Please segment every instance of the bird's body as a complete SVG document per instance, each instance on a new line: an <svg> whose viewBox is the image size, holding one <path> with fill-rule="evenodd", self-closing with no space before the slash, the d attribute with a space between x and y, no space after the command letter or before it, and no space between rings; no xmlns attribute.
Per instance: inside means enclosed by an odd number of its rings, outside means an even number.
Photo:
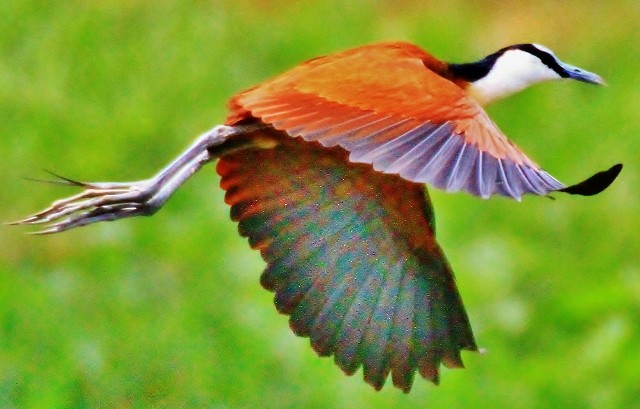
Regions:
<svg viewBox="0 0 640 409"><path fill-rule="evenodd" d="M363 366L365 381L380 389L390 372L395 386L409 391L415 371L437 383L439 366L462 367L461 349L478 350L448 262L436 241L433 211L423 183L451 191L461 190L486 198L496 194L518 199L524 194L546 195L554 190L587 195L600 192L616 178L620 165L569 188L556 180L511 143L489 118L481 106L538 81L569 77L587 82L602 83L600 77L560 62L547 48L526 43L504 48L473 64L447 64L409 43L387 43L361 47L308 61L282 75L232 97L227 122L202 136L181 156L152 179L134 184L65 182L87 188L82 194L59 202L20 223L54 223L45 233L57 232L94 222L154 213L189 176L207 162L220 159L217 167L232 217L253 247L259 249L268 266L260 279L264 287L274 292L277 310L288 315L295 334L310 337L313 348L321 355L333 355L337 364L350 375Z"/></svg>
<svg viewBox="0 0 640 409"><path fill-rule="evenodd" d="M397 174L410 181L430 184L448 191L464 190L485 198L497 194L519 199L523 193L544 194L565 187L544 171L504 136L482 108L477 98L487 102L499 97L482 83L478 87L450 69L451 65L438 60L416 46L405 43L386 43L362 47L311 60L282 75L239 94L230 101L231 112L226 123L232 125L255 118L289 134L330 147L338 145L350 152L349 161L369 163L378 171ZM488 75L479 80L510 84L509 89L516 90L522 87L522 80L510 82L508 77L501 82L494 76ZM505 58L519 62L521 55L536 57L520 51L507 50L501 54ZM541 68L525 78L529 81L549 79L549 74ZM495 68L508 74L509 70L496 63ZM499 96L506 96L507 92L503 87ZM468 89L473 90L476 97L469 94Z"/></svg>

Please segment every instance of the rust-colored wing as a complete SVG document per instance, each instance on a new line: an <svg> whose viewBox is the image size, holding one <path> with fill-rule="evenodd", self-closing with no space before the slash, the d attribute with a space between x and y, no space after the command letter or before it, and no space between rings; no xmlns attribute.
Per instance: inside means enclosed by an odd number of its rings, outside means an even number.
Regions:
<svg viewBox="0 0 640 409"><path fill-rule="evenodd" d="M233 219L239 222L240 233L248 238L253 248L258 248L268 265L261 278L264 287L275 292L275 305L280 312L290 315L290 325L297 335L310 337L313 348L322 356L334 355L335 363L348 374L352 374L362 365L365 380L377 389L381 388L390 372L395 385L405 391L410 390L416 369L426 378L437 383L440 363L453 367L461 367L460 349L477 350L474 338L449 265L435 240L432 209L423 185L410 182L397 176L377 172L367 165L352 163L347 160L348 153L340 148L327 148L278 134L282 141L275 149L239 151L221 158L217 167Z"/></svg>
<svg viewBox="0 0 640 409"><path fill-rule="evenodd" d="M527 192L541 196L566 187L543 170L506 138L476 101L467 95L461 87L444 77L446 65L415 46L403 42L367 46L311 60L282 75L237 95L230 102L231 111L226 124L233 124L253 116L292 136L300 136L308 141L317 141L327 147L338 145L349 151L349 161L368 163L381 172L397 174L409 181L427 183L448 191L462 190L485 198L497 194L518 199Z"/></svg>

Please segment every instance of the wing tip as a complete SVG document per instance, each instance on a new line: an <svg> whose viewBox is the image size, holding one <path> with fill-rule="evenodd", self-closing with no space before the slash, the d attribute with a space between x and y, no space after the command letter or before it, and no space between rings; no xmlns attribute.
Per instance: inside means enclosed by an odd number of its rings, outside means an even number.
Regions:
<svg viewBox="0 0 640 409"><path fill-rule="evenodd" d="M598 172L585 180L576 184L558 190L558 191L576 195L589 196L595 195L603 191L609 187L621 172L623 165L620 163L613 166L609 170Z"/></svg>

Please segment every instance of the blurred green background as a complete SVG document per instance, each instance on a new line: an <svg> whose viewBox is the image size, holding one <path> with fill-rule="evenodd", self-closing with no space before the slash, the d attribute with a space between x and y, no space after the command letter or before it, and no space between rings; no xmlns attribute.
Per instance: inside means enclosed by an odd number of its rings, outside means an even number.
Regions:
<svg viewBox="0 0 640 409"><path fill-rule="evenodd" d="M10 222L76 190L26 181L22 177L46 177L43 168L82 180L136 180L150 176L183 149L195 136L224 120L226 100L235 93L311 57L375 41L403 39L418 43L442 59L458 62L473 61L507 44L536 41L552 48L564 60L600 74L610 83L606 88L568 82L540 85L488 109L506 133L555 176L569 184L620 161L626 165L619 179L606 193L590 198L556 195L556 201L531 196L519 203L503 199L485 201L464 195L431 191L438 218L439 240L453 266L479 344L486 354L463 353L467 370L444 370L439 388L418 378L409 396L388 385L378 393L363 382L360 373L346 378L330 359L318 359L306 340L290 333L286 317L275 313L271 295L257 283L264 264L237 233L228 213L213 165L198 173L155 217L105 223L54 236L36 237L23 234L27 229L0 226L0 407L126 407L295 408L392 407L625 408L640 407L640 177L640 4L637 0L604 2L398 1L153 1L109 0L56 2L3 0L0 4L0 220Z"/></svg>

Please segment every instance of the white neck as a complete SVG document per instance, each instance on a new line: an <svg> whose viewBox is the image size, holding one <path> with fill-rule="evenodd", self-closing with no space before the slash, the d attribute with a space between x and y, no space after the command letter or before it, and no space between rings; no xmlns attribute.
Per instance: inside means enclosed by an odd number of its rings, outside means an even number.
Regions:
<svg viewBox="0 0 640 409"><path fill-rule="evenodd" d="M540 61L539 58L527 52L517 49L513 49L507 51L498 58L487 75L480 79L471 83L468 89L469 94L476 99L483 105L505 97L517 92L529 86L540 82L562 78L556 72Z"/></svg>

